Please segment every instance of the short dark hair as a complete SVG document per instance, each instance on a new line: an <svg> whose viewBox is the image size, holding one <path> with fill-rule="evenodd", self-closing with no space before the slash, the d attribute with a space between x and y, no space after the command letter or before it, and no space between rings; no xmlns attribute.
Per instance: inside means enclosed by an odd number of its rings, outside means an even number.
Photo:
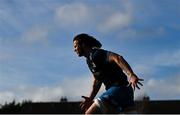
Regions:
<svg viewBox="0 0 180 115"><path fill-rule="evenodd" d="M83 43L88 46L92 48L94 47L101 48L102 46L102 44L96 39L94 37L84 33L80 34L78 34L78 35L74 37L73 41L77 40L78 42L79 40L80 45Z"/></svg>

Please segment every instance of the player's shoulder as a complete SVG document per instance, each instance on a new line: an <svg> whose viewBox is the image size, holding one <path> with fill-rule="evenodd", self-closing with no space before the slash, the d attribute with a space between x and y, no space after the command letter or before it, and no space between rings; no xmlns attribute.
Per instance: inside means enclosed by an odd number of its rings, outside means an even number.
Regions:
<svg viewBox="0 0 180 115"><path fill-rule="evenodd" d="M108 50L97 48L99 49L94 49L94 53L93 54L92 59L98 61L103 60L107 58L107 55L109 51L106 51Z"/></svg>
<svg viewBox="0 0 180 115"><path fill-rule="evenodd" d="M95 58L96 56L100 56L105 55L108 51L104 49L97 48L93 50L95 50L94 53Z"/></svg>

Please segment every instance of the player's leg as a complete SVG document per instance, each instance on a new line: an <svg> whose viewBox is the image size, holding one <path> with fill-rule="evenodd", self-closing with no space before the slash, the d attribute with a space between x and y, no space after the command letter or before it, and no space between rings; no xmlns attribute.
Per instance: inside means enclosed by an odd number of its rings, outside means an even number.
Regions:
<svg viewBox="0 0 180 115"><path fill-rule="evenodd" d="M117 109L105 102L102 102L100 99L100 98L96 99L95 98L94 102L89 108L86 112L86 114L98 114L103 113L101 114L112 113L117 113Z"/></svg>
<svg viewBox="0 0 180 115"><path fill-rule="evenodd" d="M86 114L98 114L102 113L97 103L95 102L94 102L85 113Z"/></svg>

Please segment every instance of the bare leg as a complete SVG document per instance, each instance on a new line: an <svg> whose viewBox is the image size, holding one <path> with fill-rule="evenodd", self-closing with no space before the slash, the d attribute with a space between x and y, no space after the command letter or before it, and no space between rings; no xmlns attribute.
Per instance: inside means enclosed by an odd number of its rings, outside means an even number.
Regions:
<svg viewBox="0 0 180 115"><path fill-rule="evenodd" d="M93 103L85 113L86 114L100 114L101 112L101 111L97 104L95 103Z"/></svg>
<svg viewBox="0 0 180 115"><path fill-rule="evenodd" d="M104 102L102 106L100 103L101 107L100 109L100 107L95 101L88 109L85 113L86 114L104 114L108 113L115 114L119 113L121 111L117 111L117 109L110 105Z"/></svg>

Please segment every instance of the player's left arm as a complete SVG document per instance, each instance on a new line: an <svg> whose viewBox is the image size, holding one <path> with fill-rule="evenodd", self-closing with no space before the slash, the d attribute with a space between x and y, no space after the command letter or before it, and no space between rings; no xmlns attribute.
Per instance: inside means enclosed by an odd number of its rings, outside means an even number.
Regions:
<svg viewBox="0 0 180 115"><path fill-rule="evenodd" d="M139 79L137 76L133 71L128 63L122 56L112 52L109 52L108 59L110 63L116 63L126 74L130 77L130 81L129 81L135 91L135 87L138 87L136 88L140 89L138 85L139 83L142 87L142 83L139 81L143 81L143 79Z"/></svg>

